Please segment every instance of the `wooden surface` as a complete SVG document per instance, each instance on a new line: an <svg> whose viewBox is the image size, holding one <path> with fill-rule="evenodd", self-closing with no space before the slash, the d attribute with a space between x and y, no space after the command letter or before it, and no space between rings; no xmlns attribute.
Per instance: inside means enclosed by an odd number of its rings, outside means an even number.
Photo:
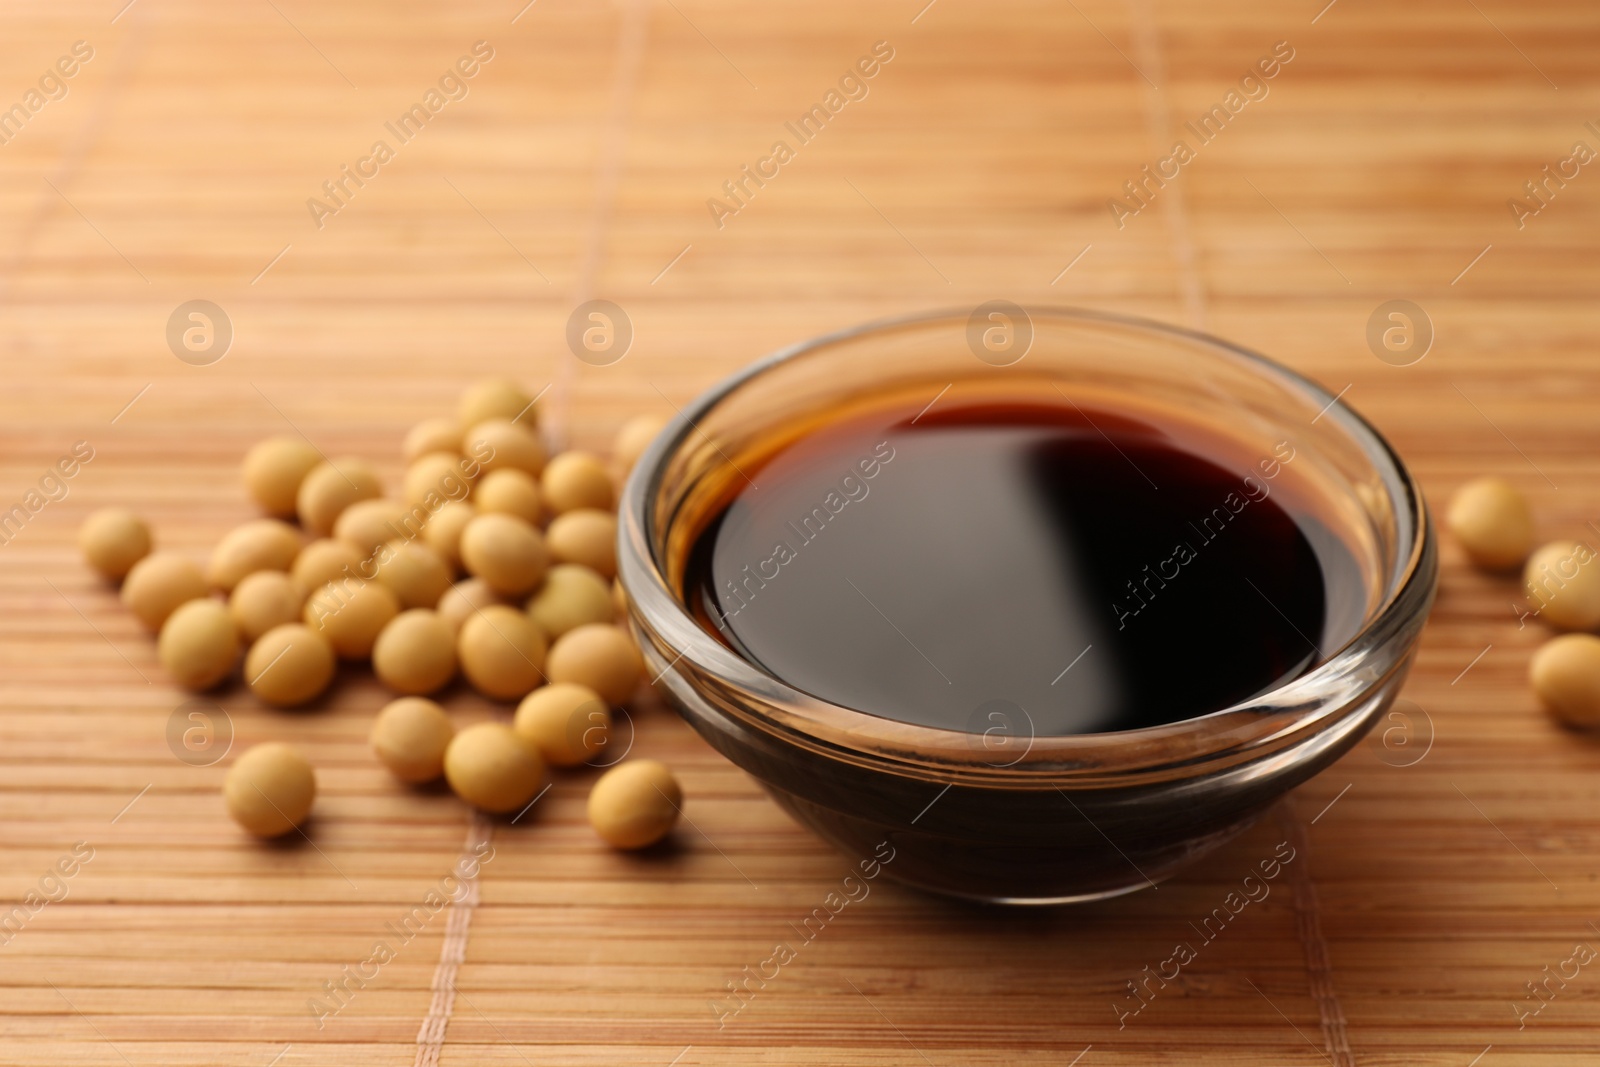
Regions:
<svg viewBox="0 0 1600 1067"><path fill-rule="evenodd" d="M1464 478L1495 471L1527 490L1546 536L1595 536L1600 514L1600 369L1594 341L1600 177L1585 167L1519 230L1506 202L1600 120L1600 10L1582 0L1293 1L860 4L536 0L314 4L299 0L18 0L0 14L0 104L17 99L80 38L95 55L0 153L0 511L79 440L96 458L0 552L0 896L12 907L80 840L94 856L0 951L0 1064L404 1065L418 1061L449 919L442 912L319 1030L306 1005L449 872L473 827L451 796L397 788L363 742L381 691L354 672L322 708L273 713L239 690L217 695L240 744L290 738L313 757L324 789L309 841L264 848L243 838L220 808L221 765L188 767L168 750L165 727L184 697L163 680L151 643L80 563L71 539L90 508L120 502L148 514L163 544L200 554L250 512L235 473L248 443L294 427L329 452L369 455L397 487L399 437L474 377L503 372L544 388L556 428L571 442L601 447L630 413L670 410L733 368L778 345L875 316L1000 297L1128 310L1214 330L1316 376L1389 433L1439 506ZM1540 628L1517 628L1514 583L1471 573L1447 544L1440 596L1407 692L1426 712L1413 731L1370 740L1255 829L1157 890L1073 910L1002 912L960 907L878 882L719 1030L710 1005L837 887L847 868L649 697L634 707L635 748L681 770L689 820L665 855L623 858L598 845L581 820L588 775L563 775L526 820L494 826L438 1062L442 1064L1106 1064L1567 1065L1596 1048L1600 971L1590 964L1519 1028L1515 1007L1581 943L1600 945L1600 745L1552 726L1523 683ZM321 230L304 204L481 38L495 58ZM882 39L895 58L721 230L705 203ZM1296 57L1120 231L1105 204L1281 40ZM1286 874L1120 1030L1114 1004L1284 839L1300 843ZM594 295L622 304L637 330L628 357L608 368L578 363L562 342L568 311ZM1427 308L1438 337L1420 364L1391 367L1367 350L1365 323L1379 303L1403 297ZM179 363L163 336L173 308L196 297L221 304L237 331L230 353L211 367ZM461 693L450 698L462 722L494 711Z"/></svg>

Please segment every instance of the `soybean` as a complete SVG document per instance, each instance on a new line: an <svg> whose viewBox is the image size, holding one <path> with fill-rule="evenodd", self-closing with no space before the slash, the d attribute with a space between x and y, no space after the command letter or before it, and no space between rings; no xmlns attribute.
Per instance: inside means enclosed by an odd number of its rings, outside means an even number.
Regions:
<svg viewBox="0 0 1600 1067"><path fill-rule="evenodd" d="M602 839L618 849L640 849L656 843L670 832L681 814L682 790L671 770L658 761L641 759L624 762L606 772L593 786L587 804L587 813L591 825Z"/></svg>
<svg viewBox="0 0 1600 1067"><path fill-rule="evenodd" d="M376 558L377 580L394 593L402 608L434 608L451 583L451 571L439 554L425 544L415 541L395 540L382 547Z"/></svg>
<svg viewBox="0 0 1600 1067"><path fill-rule="evenodd" d="M610 708L594 691L584 686L567 683L557 683L536 688L522 700L516 712L513 727L522 738L536 748L547 762L559 768L582 764L602 751L609 739L611 723Z"/></svg>
<svg viewBox="0 0 1600 1067"><path fill-rule="evenodd" d="M582 564L606 578L614 577L616 572L616 552L617 526L615 517L608 512L587 508L570 511L556 517L550 524L544 536L552 559L562 562Z"/></svg>
<svg viewBox="0 0 1600 1067"><path fill-rule="evenodd" d="M307 627L325 636L340 658L352 660L368 658L378 635L400 609L394 594L382 584L357 580L328 583L315 592L306 603L302 616Z"/></svg>
<svg viewBox="0 0 1600 1067"><path fill-rule="evenodd" d="M544 633L524 613L508 606L490 605L468 617L462 626L457 639L457 651L461 669L471 684L483 695L497 700L517 700L542 682L547 649Z"/></svg>
<svg viewBox="0 0 1600 1067"><path fill-rule="evenodd" d="M242 827L258 837L269 838L279 836L299 827L310 814L316 795L315 773L306 758L287 744L273 742L254 746L239 757L229 771L224 784L224 797L229 814Z"/></svg>
<svg viewBox="0 0 1600 1067"><path fill-rule="evenodd" d="M208 565L207 576L212 585L225 592L231 592L243 577L266 570L288 572L303 545L300 534L293 526L276 519L257 519L242 524L225 535L213 551Z"/></svg>
<svg viewBox="0 0 1600 1067"><path fill-rule="evenodd" d="M544 780L544 767L539 755L509 727L499 722L484 722L470 726L456 734L449 744L444 757L444 771L451 788L464 800L488 813L508 813L519 810L535 797Z"/></svg>
<svg viewBox="0 0 1600 1067"><path fill-rule="evenodd" d="M123 508L105 508L92 513L83 521L78 534L78 545L90 567L109 580L119 581L125 577L134 565L151 553L152 537L145 522L132 512Z"/></svg>
<svg viewBox="0 0 1600 1067"><path fill-rule="evenodd" d="M330 582L360 577L368 558L348 542L324 537L306 546L296 558L290 569L291 576L305 595Z"/></svg>
<svg viewBox="0 0 1600 1067"><path fill-rule="evenodd" d="M521 423L515 423L503 418L495 418L478 424L470 428L463 441L464 452L478 462L484 472L502 469L518 469L536 477L544 468L548 453L538 435Z"/></svg>
<svg viewBox="0 0 1600 1067"><path fill-rule="evenodd" d="M380 633L372 649L372 665L377 678L391 690L399 694L421 695L436 692L449 682L458 669L454 634L447 623L434 611L422 607L401 612L389 621Z"/></svg>
<svg viewBox="0 0 1600 1067"><path fill-rule="evenodd" d="M627 475L637 463L638 459L667 424L667 419L656 415L640 415L625 423L616 436L612 450L613 461L620 474Z"/></svg>
<svg viewBox="0 0 1600 1067"><path fill-rule="evenodd" d="M466 499L476 478L480 472L476 463L465 460L457 454L436 452L423 455L409 465L403 480L403 498L408 505L436 511L443 507L446 501L458 501Z"/></svg>
<svg viewBox="0 0 1600 1067"><path fill-rule="evenodd" d="M417 525L410 509L395 500L377 498L355 502L341 513L334 526L334 536L369 555L382 545L394 539L406 536L407 532Z"/></svg>
<svg viewBox="0 0 1600 1067"><path fill-rule="evenodd" d="M1523 563L1533 545L1534 527L1531 511L1525 497L1503 479L1485 477L1474 480L1461 487L1451 499L1446 518L1447 525L1474 564L1485 569L1496 570L1513 568Z"/></svg>
<svg viewBox="0 0 1600 1067"><path fill-rule="evenodd" d="M538 484L530 474L514 468L503 468L487 473L476 486L472 500L479 512L512 514L536 525L542 519L542 506Z"/></svg>
<svg viewBox="0 0 1600 1067"><path fill-rule="evenodd" d="M532 407L533 401L517 384L507 379L492 379L478 382L464 390L459 406L460 423L469 429L491 419L516 420L531 427L536 422L536 409Z"/></svg>
<svg viewBox="0 0 1600 1067"><path fill-rule="evenodd" d="M227 608L217 600L205 598L188 601L174 610L162 626L157 645L158 659L177 684L192 691L202 691L215 685L231 674L238 662L240 651L239 637Z"/></svg>
<svg viewBox="0 0 1600 1067"><path fill-rule="evenodd" d="M467 578L451 586L440 599L436 609L440 616L450 627L453 633L458 633L468 617L488 605L504 605L508 602L489 587L481 578Z"/></svg>
<svg viewBox="0 0 1600 1067"><path fill-rule="evenodd" d="M448 501L434 512L423 528L423 540L440 555L453 572L461 570L460 545L461 534L477 514L476 507L464 501Z"/></svg>
<svg viewBox="0 0 1600 1067"><path fill-rule="evenodd" d="M558 638L550 648L545 672L551 682L569 682L588 686L610 705L624 704L637 687L643 672L643 661L631 638L616 626L603 624L587 624L575 628Z"/></svg>
<svg viewBox="0 0 1600 1067"><path fill-rule="evenodd" d="M1600 638L1587 634L1568 634L1553 639L1538 650L1531 661L1530 676L1532 687L1547 711L1560 721L1574 727L1589 728L1600 726Z"/></svg>
<svg viewBox="0 0 1600 1067"><path fill-rule="evenodd" d="M541 584L526 604L526 610L549 638L555 639L580 625L611 622L615 614L610 587L603 577L588 567L572 563L559 563L550 567Z"/></svg>
<svg viewBox="0 0 1600 1067"><path fill-rule="evenodd" d="M458 420L447 417L433 417L419 422L407 434L403 443L403 454L406 461L411 463L421 456L433 452L459 453L462 444L464 428Z"/></svg>
<svg viewBox="0 0 1600 1067"><path fill-rule="evenodd" d="M171 613L181 604L208 596L210 587L200 567L191 559L173 552L157 552L142 559L128 572L121 589L121 600L148 630L158 632Z"/></svg>
<svg viewBox="0 0 1600 1067"><path fill-rule="evenodd" d="M304 527L316 535L325 537L330 535L339 516L348 506L362 500L373 499L382 495L382 484L374 468L364 460L356 457L342 457L320 463L307 473L298 490L296 510Z"/></svg>
<svg viewBox="0 0 1600 1067"><path fill-rule="evenodd" d="M300 618L305 596L303 590L290 575L274 570L264 570L248 575L236 585L228 601L229 612L243 639L248 642L256 640L275 627L296 621Z"/></svg>
<svg viewBox="0 0 1600 1067"><path fill-rule="evenodd" d="M252 691L264 702L277 707L295 707L306 703L321 695L332 682L336 669L335 651L326 638L299 623L285 623L265 632L250 649L245 661L245 679Z"/></svg>
<svg viewBox="0 0 1600 1067"><path fill-rule="evenodd" d="M611 477L605 465L598 457L586 452L570 451L555 456L544 469L541 478L541 488L547 505L558 514L581 508L606 509L613 507L615 494Z"/></svg>
<svg viewBox="0 0 1600 1067"><path fill-rule="evenodd" d="M267 514L280 518L293 518L296 514L299 488L309 472L323 461L322 454L303 438L286 436L266 439L252 447L243 461L242 478L249 495Z"/></svg>
<svg viewBox="0 0 1600 1067"><path fill-rule="evenodd" d="M399 779L408 783L419 784L435 780L443 773L445 753L456 731L448 714L436 702L420 697L403 697L386 705L375 718L369 737L371 745L381 762Z"/></svg>
<svg viewBox="0 0 1600 1067"><path fill-rule="evenodd" d="M462 531L460 542L461 557L466 570L503 595L522 596L538 585L548 565L548 553L539 531L525 520L506 514L479 514Z"/></svg>
<svg viewBox="0 0 1600 1067"><path fill-rule="evenodd" d="M1530 604L1540 619L1558 630L1588 631L1600 625L1600 560L1589 546L1575 541L1557 541L1542 546L1529 557L1524 572L1524 582Z"/></svg>

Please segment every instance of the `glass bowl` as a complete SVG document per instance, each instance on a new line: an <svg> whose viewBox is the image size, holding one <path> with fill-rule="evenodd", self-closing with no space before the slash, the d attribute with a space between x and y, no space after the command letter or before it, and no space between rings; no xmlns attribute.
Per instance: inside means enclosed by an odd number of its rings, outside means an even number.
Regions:
<svg viewBox="0 0 1600 1067"><path fill-rule="evenodd" d="M1356 743L1396 697L1435 592L1436 543L1421 491L1398 457L1372 426L1318 385L1256 353L1202 334L1139 319L1091 311L996 304L877 322L798 344L764 358L701 395L656 439L629 477L619 512L619 574L649 673L690 724L716 749L756 778L787 812L868 869L935 893L1005 903L1060 903L1112 896L1153 884L1247 828L1283 794L1331 764ZM1205 425L1243 456L1268 455L1285 440L1293 447L1296 489L1359 560L1362 579L1332 593L1355 607L1349 638L1300 675L1249 700L1201 716L1143 729L1064 736L1029 736L1011 722L984 733L915 725L822 700L760 670L702 627L685 607L685 564L695 538L746 475L811 428L870 406L955 395L1027 396L1058 388L1105 408L1131 407Z"/></svg>

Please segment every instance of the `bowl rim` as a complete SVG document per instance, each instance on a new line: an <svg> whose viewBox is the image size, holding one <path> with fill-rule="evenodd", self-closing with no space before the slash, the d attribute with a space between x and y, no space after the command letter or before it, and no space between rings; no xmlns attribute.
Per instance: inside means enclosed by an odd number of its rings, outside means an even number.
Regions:
<svg viewBox="0 0 1600 1067"><path fill-rule="evenodd" d="M1028 316L1107 325L1201 346L1324 404L1322 414L1353 438L1385 487L1396 515L1410 518L1410 545L1398 545L1380 600L1355 633L1311 670L1235 704L1175 722L1120 731L1030 737L1025 756L1001 764L985 758L966 731L911 724L826 700L796 688L744 659L703 629L670 589L649 533L656 521L656 490L668 464L710 411L749 382L807 354L879 332L967 319L971 308L949 307L883 317L782 346L719 381L682 407L639 458L626 481L619 509L618 572L642 649L656 662L656 677L684 704L737 719L745 726L850 762L958 781L1057 786L1071 780L1172 774L1176 769L1249 760L1305 741L1350 714L1370 713L1362 698L1405 667L1437 587L1437 552L1431 515L1419 485L1392 445L1371 423L1316 381L1258 352L1208 333L1135 315L1072 306L1019 305ZM715 688L716 699L706 701L706 689Z"/></svg>

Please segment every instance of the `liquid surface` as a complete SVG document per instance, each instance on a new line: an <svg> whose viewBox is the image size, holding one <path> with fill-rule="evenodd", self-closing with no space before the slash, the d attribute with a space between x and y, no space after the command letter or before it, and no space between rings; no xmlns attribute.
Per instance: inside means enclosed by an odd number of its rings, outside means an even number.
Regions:
<svg viewBox="0 0 1600 1067"><path fill-rule="evenodd" d="M1241 469L1228 469L1179 445L1158 427L1113 412L1049 406L958 407L951 405L910 419L870 418L838 423L797 441L748 475L752 480L700 534L687 564L685 598L705 626L746 659L795 688L832 702L893 719L948 729L1039 736L1128 730L1206 714L1265 691L1311 668L1355 632L1362 607L1361 568L1344 544L1316 518L1290 511L1283 492L1296 451L1288 442Z"/></svg>

